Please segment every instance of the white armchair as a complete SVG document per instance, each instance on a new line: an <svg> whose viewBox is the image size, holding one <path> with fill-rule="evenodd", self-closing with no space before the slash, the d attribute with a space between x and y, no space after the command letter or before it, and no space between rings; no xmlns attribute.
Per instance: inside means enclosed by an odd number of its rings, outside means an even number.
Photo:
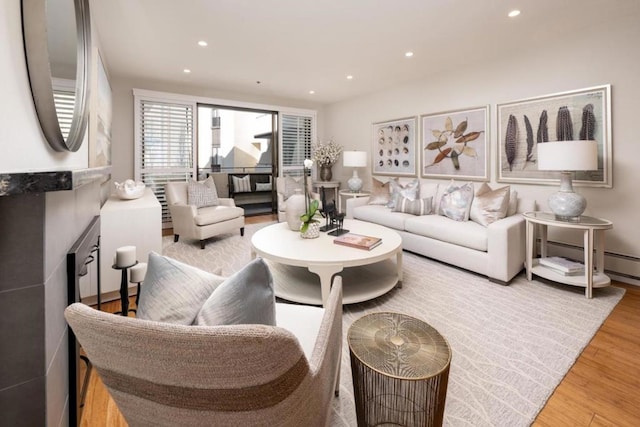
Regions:
<svg viewBox="0 0 640 427"><path fill-rule="evenodd" d="M197 208L198 207L188 204L187 190L188 182L168 182L165 187L165 194L168 207L172 217L174 236L174 241L177 242L180 236L187 238L200 240L201 249L204 249L206 239L220 234L227 233L239 228L242 237L244 233L245 218L243 209L235 206L234 200L229 198L219 198L220 205Z"/></svg>
<svg viewBox="0 0 640 427"><path fill-rule="evenodd" d="M286 304L276 304L277 326L256 325L206 326L188 326L157 322L113 315L76 302L65 309L65 317L127 422L132 426L312 426L329 426L331 405L338 389L342 340L342 284L340 276L335 276L327 305L323 308Z"/></svg>
<svg viewBox="0 0 640 427"><path fill-rule="evenodd" d="M300 182L295 181L292 177L277 177L276 180L277 200L278 206L278 222L282 222L286 221L286 201L294 192L294 190L298 189L302 192L305 190L302 182L302 177L300 177ZM321 201L320 194L313 192L309 178L308 190L312 198Z"/></svg>

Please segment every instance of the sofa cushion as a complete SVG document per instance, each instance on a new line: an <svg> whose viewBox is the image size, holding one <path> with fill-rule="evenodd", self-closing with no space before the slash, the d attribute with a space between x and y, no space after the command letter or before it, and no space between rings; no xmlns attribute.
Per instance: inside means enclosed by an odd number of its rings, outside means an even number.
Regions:
<svg viewBox="0 0 640 427"><path fill-rule="evenodd" d="M141 290L136 317L142 319L186 325L191 325L200 309L210 295L220 284L224 282L225 278L207 272L151 251L149 255L147 271Z"/></svg>
<svg viewBox="0 0 640 427"><path fill-rule="evenodd" d="M323 308L296 304L276 303L276 325L287 330L296 336L308 360L310 360L320 328L325 311Z"/></svg>
<svg viewBox="0 0 640 427"><path fill-rule="evenodd" d="M432 197L433 201L432 205L435 213L435 200L437 196L439 187L439 183L431 183L421 178L419 185L419 198L424 199L428 197Z"/></svg>
<svg viewBox="0 0 640 427"><path fill-rule="evenodd" d="M487 183L483 183L476 192L471 206L470 219L486 227L490 224L498 220L506 217L509 205L510 187L506 186L493 190Z"/></svg>
<svg viewBox="0 0 640 427"><path fill-rule="evenodd" d="M193 205L199 208L201 207L214 206L218 205L219 201L216 188L212 177L208 177L205 181L197 182L192 179L188 181L187 188L187 192L188 204Z"/></svg>
<svg viewBox="0 0 640 427"><path fill-rule="evenodd" d="M272 275L265 261L261 258L257 258L227 279L212 292L198 313L194 325L207 326L243 324L259 324L276 325L275 302L275 296Z"/></svg>
<svg viewBox="0 0 640 427"><path fill-rule="evenodd" d="M221 206L216 206L199 208L197 214L194 218L196 225L203 226L221 222L237 218L244 215L244 211L241 207L219 205Z"/></svg>
<svg viewBox="0 0 640 427"><path fill-rule="evenodd" d="M373 205L387 205L390 201L391 194L390 191L390 185L388 181L383 183L379 180L375 178L372 178L371 194L369 198L368 204Z"/></svg>
<svg viewBox="0 0 640 427"><path fill-rule="evenodd" d="M450 185L442 196L440 203L439 213L451 219L458 221L468 221L472 202L473 202L474 191L473 184L469 183L460 186Z"/></svg>
<svg viewBox="0 0 640 427"><path fill-rule="evenodd" d="M364 206L359 206L353 209L353 213L354 219L365 221L385 226L393 229L404 230L405 228L404 222L406 218L414 216L406 213L393 212L387 207L379 205L362 205Z"/></svg>
<svg viewBox="0 0 640 427"><path fill-rule="evenodd" d="M413 215L427 215L432 213L432 197L423 198L423 199L410 200L404 197L403 197L396 201L395 206L392 210L394 212L400 212L407 213Z"/></svg>
<svg viewBox="0 0 640 427"><path fill-rule="evenodd" d="M433 215L426 216L411 216L405 220L405 231L415 234L428 237L445 242L468 248L486 252L488 243L488 229L472 221L466 221L462 222L453 220L443 216Z"/></svg>

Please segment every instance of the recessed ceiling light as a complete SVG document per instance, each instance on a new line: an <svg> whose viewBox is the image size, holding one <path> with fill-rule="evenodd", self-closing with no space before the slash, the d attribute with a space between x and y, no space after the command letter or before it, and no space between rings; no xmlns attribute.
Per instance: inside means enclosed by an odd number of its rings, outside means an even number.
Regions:
<svg viewBox="0 0 640 427"><path fill-rule="evenodd" d="M198 41L198 45L202 47L204 47L208 46L208 43L206 41L202 40L200 41Z"/></svg>
<svg viewBox="0 0 640 427"><path fill-rule="evenodd" d="M508 13L508 17L510 17L512 18L517 16L521 14L520 10L513 10Z"/></svg>
<svg viewBox="0 0 640 427"><path fill-rule="evenodd" d="M182 70L184 71L183 72L187 74L192 72L191 71L191 70L186 68Z"/></svg>
<svg viewBox="0 0 640 427"><path fill-rule="evenodd" d="M406 52L405 55L407 57L411 57L415 54L413 52L409 51L410 52Z"/></svg>
<svg viewBox="0 0 640 427"><path fill-rule="evenodd" d="M353 77L352 75L348 75L346 78L350 80L354 78Z"/></svg>
<svg viewBox="0 0 640 427"><path fill-rule="evenodd" d="M315 92L314 90L310 90L309 93L310 94L312 95L316 93Z"/></svg>

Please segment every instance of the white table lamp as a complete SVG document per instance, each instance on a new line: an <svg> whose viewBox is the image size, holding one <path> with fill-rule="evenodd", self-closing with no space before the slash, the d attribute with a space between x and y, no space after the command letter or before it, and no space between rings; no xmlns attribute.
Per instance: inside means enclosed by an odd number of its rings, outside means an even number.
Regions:
<svg viewBox="0 0 640 427"><path fill-rule="evenodd" d="M581 195L574 192L572 185L572 171L598 170L598 147L596 141L578 140L571 141L558 141L541 143L537 143L538 163L538 170L561 171L560 191L549 196L548 203L551 210L559 220L572 221L577 221L586 208L586 199Z"/></svg>
<svg viewBox="0 0 640 427"><path fill-rule="evenodd" d="M343 151L343 167L352 167L354 168L352 177L347 181L348 186L351 192L359 192L362 188L362 179L360 179L357 172L357 168L362 167L366 167L367 163L367 152L363 151Z"/></svg>

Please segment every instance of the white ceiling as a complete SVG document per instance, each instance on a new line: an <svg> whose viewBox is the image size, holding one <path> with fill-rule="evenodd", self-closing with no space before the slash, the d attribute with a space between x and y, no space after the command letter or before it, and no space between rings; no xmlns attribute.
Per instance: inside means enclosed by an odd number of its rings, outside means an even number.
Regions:
<svg viewBox="0 0 640 427"><path fill-rule="evenodd" d="M244 93L249 93L322 103L332 103L457 68L472 66L474 62L505 56L513 52L548 43L574 32L586 31L590 27L631 15L640 15L640 0L204 0L91 0L91 11L111 75L142 78ZM517 18L507 18L510 9L520 9L523 13ZM200 39L210 43L205 49L196 45ZM404 55L407 50L416 54L408 60ZM193 71L189 74L183 73L184 67Z"/></svg>

